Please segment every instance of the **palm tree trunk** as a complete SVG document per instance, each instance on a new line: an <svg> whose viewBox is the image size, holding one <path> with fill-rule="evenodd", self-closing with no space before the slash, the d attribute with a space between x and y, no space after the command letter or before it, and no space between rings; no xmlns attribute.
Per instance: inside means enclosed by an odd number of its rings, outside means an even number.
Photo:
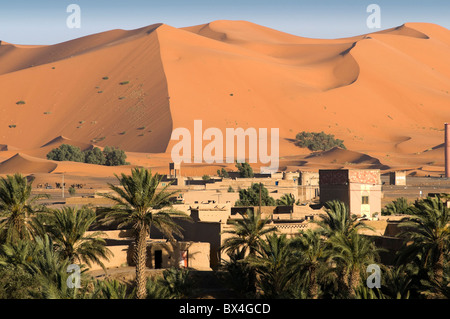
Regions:
<svg viewBox="0 0 450 319"><path fill-rule="evenodd" d="M257 290L257 280L256 271L254 267L252 266L250 266L249 283L250 288L249 286L250 291L252 294L256 294ZM256 252L254 249L250 248L249 256L252 258L254 258L256 254Z"/></svg>
<svg viewBox="0 0 450 319"><path fill-rule="evenodd" d="M316 274L316 268L314 267L310 267L310 275L309 292L309 296L313 299L317 299L318 297L318 288Z"/></svg>
<svg viewBox="0 0 450 319"><path fill-rule="evenodd" d="M440 284L441 284L443 280L444 270L444 255L443 250L439 250L439 256L437 261L434 266L434 276L436 281Z"/></svg>
<svg viewBox="0 0 450 319"><path fill-rule="evenodd" d="M355 291L359 284L360 280L360 273L359 269L353 269L351 272L348 288L349 288L348 293L349 291L349 298L354 298L355 294Z"/></svg>
<svg viewBox="0 0 450 319"><path fill-rule="evenodd" d="M147 232L145 227L140 227L142 228L137 229L136 238L136 245L134 253L134 260L136 267L136 297L139 299L146 299L146 274L145 276L147 253Z"/></svg>

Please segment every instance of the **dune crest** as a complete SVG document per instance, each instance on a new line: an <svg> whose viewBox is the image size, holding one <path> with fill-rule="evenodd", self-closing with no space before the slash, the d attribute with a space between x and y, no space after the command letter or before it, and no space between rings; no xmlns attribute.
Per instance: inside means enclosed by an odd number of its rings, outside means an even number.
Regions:
<svg viewBox="0 0 450 319"><path fill-rule="evenodd" d="M224 132L228 128L280 128L280 157L290 157L283 167L310 165L355 165L385 167L378 159L389 165L393 163L417 167L433 162L429 157L432 152L422 151L442 143L442 123L450 119L450 67L447 62L450 55L450 31L437 25L422 23L407 23L399 27L365 35L339 39L310 39L285 33L249 22L221 20L186 28L176 28L163 24L155 24L135 30L113 30L49 46L27 46L2 43L0 47L0 86L2 90L2 116L0 120L1 145L15 145L23 154L44 159L49 150L65 143L83 148L116 146L128 152L147 153L138 160L150 162L156 154L169 154L175 142L169 139L174 128L185 128L193 132L194 120L203 120L203 129L217 128ZM301 131L327 133L343 140L348 150L333 150L318 157L304 159L305 151L296 147L291 141ZM3 159L13 154L3 152ZM8 146L1 146L8 151L13 149ZM442 153L435 149L436 157Z"/></svg>
<svg viewBox="0 0 450 319"><path fill-rule="evenodd" d="M58 165L54 162L34 157L21 153L17 153L17 154L5 161L0 164L0 174L13 174L19 172L23 174L40 173L51 173L56 169Z"/></svg>
<svg viewBox="0 0 450 319"><path fill-rule="evenodd" d="M67 138L63 136L58 136L47 143L41 146L41 148L47 148L49 147L56 148L63 144L67 144L78 147L83 151L86 150L91 149L93 148L93 144L91 144L75 141Z"/></svg>

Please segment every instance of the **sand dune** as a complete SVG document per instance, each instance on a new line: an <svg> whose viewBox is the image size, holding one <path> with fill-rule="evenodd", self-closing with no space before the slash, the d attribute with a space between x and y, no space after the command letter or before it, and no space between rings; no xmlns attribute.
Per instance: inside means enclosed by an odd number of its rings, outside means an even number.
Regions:
<svg viewBox="0 0 450 319"><path fill-rule="evenodd" d="M285 170L297 167L340 167L346 164L381 168L406 167L433 171L433 167L440 169L442 150L423 152L443 142L443 125L450 117L450 62L450 31L437 25L425 23L406 23L399 27L349 38L322 40L296 36L244 21L221 21L178 29L162 23L130 31L113 30L50 46L16 45L3 42L0 46L0 85L2 92L0 127L2 158L9 158L19 151L23 154L17 157L24 163L36 161L25 156L44 159L50 149L64 143L87 148L93 146L117 146L129 152L132 164L164 169L170 159L170 151L175 142L170 140L172 129L179 127L189 128L192 133L194 120L202 119L204 128L215 127L225 132L225 128L280 128L280 163ZM293 145L292 140L299 131L327 132L343 140L348 150L332 150L315 158L304 158L311 152ZM93 169L80 163L74 170L79 173ZM210 175L217 168L205 169ZM110 172L102 168L98 174Z"/></svg>
<svg viewBox="0 0 450 319"><path fill-rule="evenodd" d="M17 153L16 155L5 161L0 164L0 174L13 174L19 172L23 174L40 173L51 173L57 168L57 164L54 162L33 157L27 155L22 153Z"/></svg>
<svg viewBox="0 0 450 319"><path fill-rule="evenodd" d="M316 162L325 162L327 163L334 162L342 164L345 163L354 164L358 164L379 165L381 164L379 160L368 155L357 152L352 151L343 149L338 147L331 148L331 150L320 152L315 153L304 158Z"/></svg>
<svg viewBox="0 0 450 319"><path fill-rule="evenodd" d="M42 146L41 148L56 148L63 144L67 144L72 145L78 147L83 151L89 149L90 149L94 146L91 144L74 141L67 138L63 136L58 136Z"/></svg>

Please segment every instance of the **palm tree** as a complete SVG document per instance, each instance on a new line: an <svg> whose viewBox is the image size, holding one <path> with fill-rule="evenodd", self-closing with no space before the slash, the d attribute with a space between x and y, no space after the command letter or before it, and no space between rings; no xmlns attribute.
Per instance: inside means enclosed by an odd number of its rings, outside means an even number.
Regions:
<svg viewBox="0 0 450 319"><path fill-rule="evenodd" d="M159 278L159 284L167 289L172 299L185 299L194 294L195 287L195 283L189 269L179 268L172 267L163 271L163 278ZM147 287L151 287L149 283L147 283Z"/></svg>
<svg viewBox="0 0 450 319"><path fill-rule="evenodd" d="M450 248L450 211L446 204L438 197L428 197L425 199L416 201L410 211L411 216L402 219L398 226L403 228L399 236L405 239L405 245L401 250L398 257L398 262L402 263L406 261L417 261L422 269L431 269L433 278L437 283L442 283L444 274L445 260L446 256Z"/></svg>
<svg viewBox="0 0 450 319"><path fill-rule="evenodd" d="M279 236L275 233L272 233L262 240L257 251L257 255L248 259L249 264L255 269L258 275L258 284L262 291L264 298L285 298L290 296L290 286L294 279L294 274L296 270L294 266L297 262L293 255L293 251L289 245L289 241L284 233Z"/></svg>
<svg viewBox="0 0 450 319"><path fill-rule="evenodd" d="M295 205L296 201L294 195L290 193L289 194L285 194L280 198L276 200L276 205L281 206L291 206Z"/></svg>
<svg viewBox="0 0 450 319"><path fill-rule="evenodd" d="M149 278L147 279L146 288L146 298L149 299L174 299L175 295L171 293L166 285L162 284L161 280L159 280L156 278Z"/></svg>
<svg viewBox="0 0 450 319"><path fill-rule="evenodd" d="M232 220L233 229L222 232L224 234L229 234L232 236L225 239L221 248L226 252L231 253L240 251L244 257L246 255L251 258L255 258L257 250L260 248L262 238L266 235L276 231L276 227L267 225L270 223L269 217L262 219L259 210L256 214L253 210L247 210L246 213L240 215L244 218ZM254 293L256 291L256 275L253 269L251 267L250 280L250 286Z"/></svg>
<svg viewBox="0 0 450 319"><path fill-rule="evenodd" d="M239 250L237 251L230 251L227 253L228 257L228 260L222 258L222 262L220 266L221 271L218 274L224 285L231 289L236 294L238 299L246 299L252 297L254 287L251 286L252 280L250 279L251 269L250 265L246 262L243 261L245 257L245 253Z"/></svg>
<svg viewBox="0 0 450 319"><path fill-rule="evenodd" d="M30 224L30 217L36 210L34 204L37 200L50 197L44 194L33 196L31 196L32 186L32 182L28 182L28 180L20 174L16 173L16 174L0 178L0 217L6 217L0 221L1 242L8 242L19 239L30 239L32 231Z"/></svg>
<svg viewBox="0 0 450 319"><path fill-rule="evenodd" d="M378 259L378 250L370 239L356 232L352 232L346 236L341 233L337 233L328 239L329 249L329 256L336 264L341 272L341 279L345 289L344 295L353 298L355 297L355 292L361 281L361 274L365 272L369 264L375 263Z"/></svg>
<svg viewBox="0 0 450 319"><path fill-rule="evenodd" d="M227 252L242 250L244 253L248 253L251 256L255 256L257 250L260 246L261 240L265 235L276 231L276 227L267 225L270 223L269 217L262 219L259 210L256 214L253 210L248 210L240 216L244 218L232 220L233 229L224 231L223 234L230 234L231 237L226 238L221 248Z"/></svg>
<svg viewBox="0 0 450 319"><path fill-rule="evenodd" d="M381 215L391 215L408 214L409 211L411 207L411 204L409 204L406 198L402 197L398 198L385 206L385 208L381 210Z"/></svg>
<svg viewBox="0 0 450 319"><path fill-rule="evenodd" d="M68 269L70 263L68 259L62 257L60 253L53 244L53 242L47 234L42 237L37 237L32 241L27 241L21 240L14 242L3 244L0 250L0 266L11 265L20 269L31 275L39 284L40 288L38 294L34 297L49 299L73 299L81 297L82 289L75 287L69 287L68 283L71 278ZM84 280L85 276L80 267L80 283Z"/></svg>
<svg viewBox="0 0 450 319"><path fill-rule="evenodd" d="M297 273L303 277L308 279L308 294L310 298L315 299L319 298L319 283L318 285L320 268L328 263L326 247L324 239L319 231L309 229L305 231L301 231L299 236L293 239L291 246L295 248L299 252L300 256L298 265L301 271Z"/></svg>
<svg viewBox="0 0 450 319"><path fill-rule="evenodd" d="M54 245L64 259L68 259L71 264L76 262L80 263L85 263L90 267L92 263L96 263L104 269L106 269L101 259L108 259L112 254L110 250L106 247L106 243L104 239L100 237L104 233L100 232L86 233L96 220L96 216L94 212L88 208L76 209L69 207L65 207L54 211L50 214L46 224L43 227L51 237L53 239Z"/></svg>
<svg viewBox="0 0 450 319"><path fill-rule="evenodd" d="M113 208L105 209L106 213L103 223L119 222L118 227L132 226L135 232L135 240L134 261L136 265L136 298L143 299L146 295L146 281L145 272L147 256L147 239L150 235L150 230L153 225L161 231L172 241L174 240L173 233L182 237L181 228L171 217L180 217L186 219L190 218L186 215L171 209L163 210L163 208L170 205L169 199L176 191L171 192L167 190L170 184L158 189L162 176L156 173L153 176L150 170L138 168L134 168L129 176L122 173L120 178L116 173L115 175L121 187L109 183L110 188L115 194L103 194L101 195L117 203Z"/></svg>
<svg viewBox="0 0 450 319"><path fill-rule="evenodd" d="M391 298L396 299L409 299L412 286L412 279L409 273L406 265L400 265L395 267L384 267L383 276L383 282L382 289L383 293Z"/></svg>
<svg viewBox="0 0 450 319"><path fill-rule="evenodd" d="M89 297L92 299L129 299L133 298L134 290L129 292L126 284L114 279L108 279L104 280L98 280L94 282L94 290Z"/></svg>
<svg viewBox="0 0 450 319"><path fill-rule="evenodd" d="M325 202L326 214L320 214L319 216L322 220L312 221L320 226L321 226L324 236L330 237L335 234L341 234L347 236L351 233L358 230L363 229L368 229L372 230L372 228L368 226L363 222L358 220L357 215L350 215L349 209L347 205L341 201L334 200Z"/></svg>

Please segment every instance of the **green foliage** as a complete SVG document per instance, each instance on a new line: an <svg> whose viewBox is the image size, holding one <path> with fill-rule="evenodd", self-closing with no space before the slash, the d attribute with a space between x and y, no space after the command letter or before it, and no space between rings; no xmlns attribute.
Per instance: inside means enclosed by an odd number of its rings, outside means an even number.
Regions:
<svg viewBox="0 0 450 319"><path fill-rule="evenodd" d="M126 160L127 157L124 151L117 148L106 146L102 152L99 147L95 147L90 150L80 151L82 150L78 147L66 144L62 144L57 148L54 149L47 154L47 158L50 160L61 161L67 161L82 162L90 164L113 166L125 165L129 164Z"/></svg>
<svg viewBox="0 0 450 319"><path fill-rule="evenodd" d="M17 101L16 104L19 105L24 105L25 103L25 101L21 100L19 101Z"/></svg>
<svg viewBox="0 0 450 319"><path fill-rule="evenodd" d="M96 214L91 210L86 208L78 209L70 207L64 207L61 209L52 211L46 219L44 225L40 225L37 220L36 223L40 230L44 230L50 237L53 241L55 249L61 254L62 258L67 259L72 263L76 263L80 264L85 263L90 267L95 262L104 268L102 260L107 260L112 254L110 250L106 248L106 243L104 239L100 237L104 233L96 232L87 234L89 228L93 225L96 220Z"/></svg>
<svg viewBox="0 0 450 319"><path fill-rule="evenodd" d="M13 265L9 265L5 267L0 267L0 299L30 299L35 298L39 291L40 285L37 279L22 269Z"/></svg>
<svg viewBox="0 0 450 319"><path fill-rule="evenodd" d="M100 165L105 165L106 161L106 159L104 153L97 147L95 147L91 150L87 150L84 152L85 156L85 163Z"/></svg>
<svg viewBox="0 0 450 319"><path fill-rule="evenodd" d="M229 178L229 174L228 173L225 169L225 168L220 169L222 170L217 170L217 175L220 177L225 178Z"/></svg>
<svg viewBox="0 0 450 319"><path fill-rule="evenodd" d="M304 131L297 134L295 140L295 145L301 147L305 147L312 151L325 151L330 149L334 147L338 147L346 149L345 145L343 144L343 140L333 138L335 136L331 134L326 134L323 132L318 133L314 132L306 132Z"/></svg>
<svg viewBox="0 0 450 319"><path fill-rule="evenodd" d="M104 280L98 280L94 282L94 289L90 296L91 299L130 299L134 298L135 290L128 291L130 290L125 283L123 283L117 280L106 279Z"/></svg>
<svg viewBox="0 0 450 319"><path fill-rule="evenodd" d="M119 228L127 226L131 226L135 231L136 244L134 258L136 265L136 281L137 297L140 299L146 297L146 288L145 265L147 253L147 243L146 239L150 232L151 227L153 226L160 230L169 240L174 241L174 234L182 237L181 226L173 220L174 216L190 221L190 217L169 207L169 198L177 191L168 191L169 184L159 188L162 176L156 173L154 176L150 170L140 168L136 168L131 170L131 175L129 176L122 173L120 177L115 174L120 186L108 184L114 194L101 194L102 196L115 202L114 207L104 209L101 213L101 221L106 224L117 223Z"/></svg>
<svg viewBox="0 0 450 319"><path fill-rule="evenodd" d="M170 295L174 299L184 299L189 298L193 294L195 287L195 282L190 274L190 270L183 268L173 268L166 269L163 273L163 279L159 281L163 287L166 287Z"/></svg>
<svg viewBox="0 0 450 319"><path fill-rule="evenodd" d="M51 239L46 235L43 237L35 237L34 241L23 241L21 240L2 245L0 249L0 268L13 266L28 274L39 283L39 290L35 296L32 286L30 290L34 298L57 299L73 299L80 298L83 294L83 284L86 278L81 270L81 289L75 288L70 288L67 283L70 275L67 271L70 264L68 259L64 259L58 250L56 250Z"/></svg>
<svg viewBox="0 0 450 319"><path fill-rule="evenodd" d="M230 192L235 192L232 186L230 185L228 188L227 192L232 193Z"/></svg>
<svg viewBox="0 0 450 319"><path fill-rule="evenodd" d="M257 283L265 298L275 299L276 298L287 298L291 296L290 289L290 285L295 279L294 275L297 270L294 266L298 261L295 257L294 251L289 245L289 241L285 234L279 235L271 233L260 244L257 250L258 254L248 259L249 263L256 271L258 275L258 279Z"/></svg>
<svg viewBox="0 0 450 319"><path fill-rule="evenodd" d="M417 200L409 211L410 216L405 218L400 221L399 226L402 230L398 236L406 240L404 246L398 255L398 264L409 262L417 266L420 271L428 274L423 280L435 281L441 285L445 278L445 268L448 262L448 253L450 250L450 210L446 203L439 197L428 197L424 199Z"/></svg>
<svg viewBox="0 0 450 319"><path fill-rule="evenodd" d="M80 162L84 162L85 158L85 154L82 152L80 148L72 145L67 144L63 144L59 146L59 147L52 150L47 154L47 159L57 161L67 161Z"/></svg>
<svg viewBox="0 0 450 319"><path fill-rule="evenodd" d="M251 267L248 262L244 260L244 254L240 251L230 251L226 254L228 255L228 260L223 260L220 267L219 278L226 288L231 289L235 293L237 298L241 299L254 297L253 287L251 285Z"/></svg>
<svg viewBox="0 0 450 319"><path fill-rule="evenodd" d="M71 186L72 187L69 187L68 191L71 196L72 194L72 196L76 194L76 189L75 188Z"/></svg>
<svg viewBox="0 0 450 319"><path fill-rule="evenodd" d="M279 199L276 200L276 205L279 206L291 206L295 205L296 201L294 195L290 193L284 195Z"/></svg>
<svg viewBox="0 0 450 319"><path fill-rule="evenodd" d="M106 146L103 151L103 152L105 159L105 165L108 166L114 166L125 165L129 164L126 160L127 157L124 151L119 149L119 148L110 147Z"/></svg>
<svg viewBox="0 0 450 319"><path fill-rule="evenodd" d="M239 172L241 178L250 178L254 177L253 169L251 167L248 162L241 163L237 163L236 161L236 165L235 165Z"/></svg>
<svg viewBox="0 0 450 319"><path fill-rule="evenodd" d="M203 175L202 178L202 180L207 181L209 181L211 179L209 175Z"/></svg>
<svg viewBox="0 0 450 319"><path fill-rule="evenodd" d="M270 196L268 190L263 186L265 185L253 183L248 189L243 189L239 190L239 200L235 202L235 206L259 206L260 202L260 188L261 190L261 206L276 206L276 200Z"/></svg>
<svg viewBox="0 0 450 319"><path fill-rule="evenodd" d="M29 239L32 235L33 232L30 217L40 208L34 204L36 201L42 198L48 198L48 195L39 195L33 196L31 195L32 187L32 182L29 182L25 177L18 173L0 178L0 242L9 242L21 239Z"/></svg>
<svg viewBox="0 0 450 319"><path fill-rule="evenodd" d="M393 215L408 214L410 210L413 205L409 203L408 202L406 198L402 197L398 198L385 206L386 207L382 209L381 214L383 216L389 215Z"/></svg>
<svg viewBox="0 0 450 319"><path fill-rule="evenodd" d="M146 290L147 294L146 299L173 299L174 297L171 293L166 285L162 284L161 280L154 279L150 278L148 278L146 284Z"/></svg>

